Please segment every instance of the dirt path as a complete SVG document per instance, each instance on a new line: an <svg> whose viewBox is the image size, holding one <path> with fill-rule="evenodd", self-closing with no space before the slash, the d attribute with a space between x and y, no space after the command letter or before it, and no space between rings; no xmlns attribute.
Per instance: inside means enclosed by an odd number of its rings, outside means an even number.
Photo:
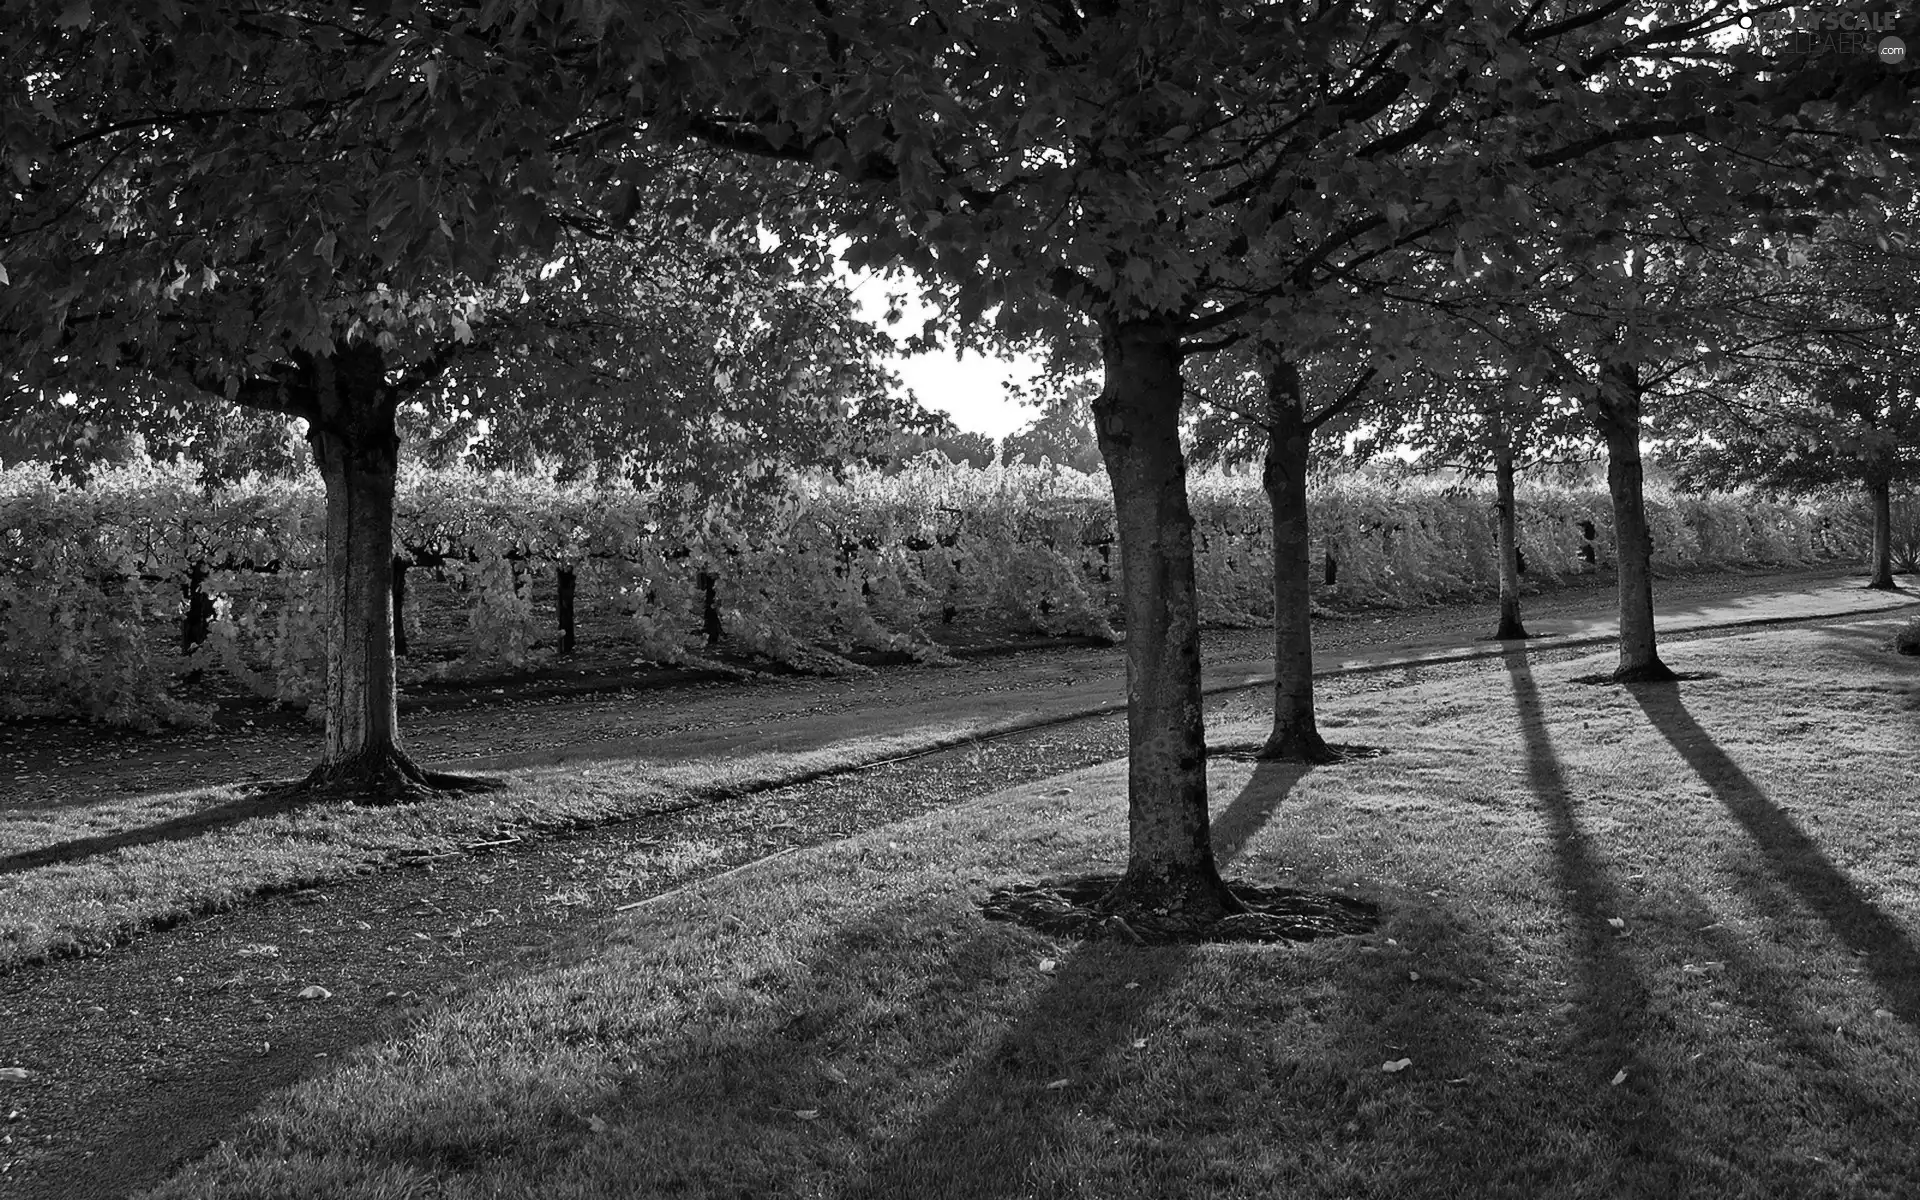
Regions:
<svg viewBox="0 0 1920 1200"><path fill-rule="evenodd" d="M32 1065L29 1080L0 1087L0 1195L31 1200L122 1196L151 1183L227 1134L269 1092L321 1071L343 1053L403 1027L419 1007L536 962L551 947L610 917L633 893L609 887L628 855L672 845L679 853L662 889L684 885L781 850L820 842L1124 753L1124 720L1108 715L1035 730L839 777L404 870L389 871L255 903L138 940L108 955L29 967L0 978L1 1060ZM710 685L530 704L501 700L415 718L408 733L427 756L505 763L648 746L719 754L772 724L818 739L865 729L877 712L933 711L983 696L1004 695L1008 708L1113 675L1118 650L1046 650L937 670L903 670L860 681L775 681L729 689ZM36 796L75 798L200 779L211 765L244 762L259 775L293 774L314 751L311 730L265 729L210 743L196 736L98 739L118 753L9 743L0 752L0 780L32 774ZM1471 637L1490 621L1482 606L1328 622L1319 633L1323 656ZM1686 580L1662 589L1668 606L1806 584L1827 574ZM1607 604L1605 593L1569 592L1533 604L1538 621L1586 619ZM1264 629L1210 636L1210 662L1254 660L1268 653ZM1226 717L1262 711L1267 697L1257 689L1215 697L1209 715ZM1407 681L1373 674L1327 681L1326 698ZM1487 669L1471 662L1421 670L1422 679ZM307 987L325 988L326 998L300 999ZM1592 651L1544 651L1545 660Z"/></svg>

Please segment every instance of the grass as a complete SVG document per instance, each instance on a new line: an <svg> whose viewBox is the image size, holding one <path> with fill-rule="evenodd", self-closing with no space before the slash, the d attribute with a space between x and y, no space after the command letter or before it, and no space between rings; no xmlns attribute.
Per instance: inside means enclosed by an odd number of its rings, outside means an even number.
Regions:
<svg viewBox="0 0 1920 1200"><path fill-rule="evenodd" d="M973 901L994 883L1118 866L1124 851L1124 769L1111 763L794 855L608 921L545 964L478 984L399 1039L373 1047L266 1106L240 1138L158 1190L157 1197L716 1196L1877 1197L1910 1196L1920 1163L1920 848L1913 840L1920 664L1887 653L1885 620L1674 645L1669 662L1711 678L1628 689L1576 684L1608 656L1531 670L1518 656L1468 678L1360 696L1324 714L1337 740L1391 746L1386 757L1319 769L1215 760L1216 843L1230 875L1362 894L1388 906L1378 935L1291 947L1142 948L1056 943L1024 929L980 921ZM1222 743L1257 731L1216 729Z"/></svg>
<svg viewBox="0 0 1920 1200"><path fill-rule="evenodd" d="M675 760L630 757L506 771L503 792L448 796L396 807L363 807L332 802L262 804L243 789L215 786L82 804L0 809L0 970L44 958L109 946L136 934L264 892L310 886L407 860L544 829L601 823L744 789L773 786L888 758L958 744L998 727L1000 722L929 718L923 723L804 749L748 750Z"/></svg>

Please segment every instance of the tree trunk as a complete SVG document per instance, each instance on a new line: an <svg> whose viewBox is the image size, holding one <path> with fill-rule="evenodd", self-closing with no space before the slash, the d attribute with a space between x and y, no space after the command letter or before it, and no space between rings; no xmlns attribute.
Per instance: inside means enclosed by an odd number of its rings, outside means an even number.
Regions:
<svg viewBox="0 0 1920 1200"><path fill-rule="evenodd" d="M556 572L556 607L560 632L559 654L566 655L574 653L576 645L575 599L577 583L576 571L570 567L559 567Z"/></svg>
<svg viewBox="0 0 1920 1200"><path fill-rule="evenodd" d="M215 613L215 605L204 589L209 573L204 565L196 563L191 565L187 581L183 587L186 603L181 632L181 645L183 654L190 654L205 641L209 634L211 621Z"/></svg>
<svg viewBox="0 0 1920 1200"><path fill-rule="evenodd" d="M1101 903L1108 910L1146 924L1206 924L1242 908L1218 876L1210 836L1202 707L1192 519L1185 487L1185 464L1179 437L1179 414L1184 393L1177 333L1169 321L1108 321L1101 328L1105 383L1093 405L1098 439L1114 490L1126 626L1129 750L1129 861L1123 880Z"/></svg>
<svg viewBox="0 0 1920 1200"><path fill-rule="evenodd" d="M360 343L340 346L331 356L300 357L302 382L311 388L308 438L325 485L326 507L324 606L328 615L325 737L321 762L306 779L306 786L392 801L434 789L480 782L425 772L405 754L398 728L393 622L393 519L399 438L394 419L399 396L386 380L384 355L376 345Z"/></svg>
<svg viewBox="0 0 1920 1200"><path fill-rule="evenodd" d="M1311 431L1305 423L1298 371L1294 364L1283 360L1275 366L1268 387L1269 434L1261 481L1270 505L1273 533L1273 577L1276 680L1273 727L1259 758L1324 763L1339 757L1318 734L1314 711L1313 658L1310 619L1312 567L1307 499L1307 469Z"/></svg>
<svg viewBox="0 0 1920 1200"><path fill-rule="evenodd" d="M1524 639L1529 636L1522 623L1521 614L1514 454L1503 424L1496 413L1493 430L1496 492L1496 538L1499 563L1499 621L1494 637L1500 640Z"/></svg>
<svg viewBox="0 0 1920 1200"><path fill-rule="evenodd" d="M725 631L717 599L717 576L710 571L700 571L697 580L702 595L702 625L705 644L710 647L716 645L724 635Z"/></svg>
<svg viewBox="0 0 1920 1200"><path fill-rule="evenodd" d="M1618 570L1619 662L1613 677L1618 683L1673 680L1676 676L1658 657L1654 622L1651 567L1652 539L1645 511L1640 443L1640 391L1636 367L1630 364L1606 364L1601 371L1602 390L1591 412L1596 428L1605 440L1608 453L1608 481L1614 521Z"/></svg>
<svg viewBox="0 0 1920 1200"><path fill-rule="evenodd" d="M1893 576L1891 546L1891 475L1875 474L1868 478L1867 485L1872 511L1872 552L1871 577L1866 587L1873 589L1888 590L1898 588Z"/></svg>
<svg viewBox="0 0 1920 1200"><path fill-rule="evenodd" d="M396 556L392 563L391 595L392 599L392 625L395 657L406 657L409 653L407 643L404 618L407 592L407 574L410 564L403 558Z"/></svg>

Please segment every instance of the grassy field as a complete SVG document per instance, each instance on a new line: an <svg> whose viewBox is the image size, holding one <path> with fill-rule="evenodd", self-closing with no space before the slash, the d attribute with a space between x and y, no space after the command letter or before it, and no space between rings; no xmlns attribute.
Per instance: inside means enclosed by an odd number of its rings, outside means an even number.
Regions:
<svg viewBox="0 0 1920 1200"><path fill-rule="evenodd" d="M704 755L676 761L629 756L507 771L503 791L440 797L402 806L374 807L263 798L258 789L215 787L138 795L117 800L0 810L0 967L112 944L129 935L266 892L314 885L399 862L544 830L602 823L746 789L774 786L904 754L960 744L998 727L998 722L961 717L928 721L894 732L847 737L817 748Z"/></svg>
<svg viewBox="0 0 1920 1200"><path fill-rule="evenodd" d="M1911 1195L1920 1176L1920 786L1920 663L1883 649L1897 622L1884 620L1674 645L1668 661L1705 678L1633 689L1577 683L1609 657L1531 669L1518 654L1467 679L1386 691L1330 707L1324 722L1337 740L1389 747L1383 758L1313 769L1215 759L1216 839L1230 876L1343 891L1387 906L1378 934L1291 947L1158 948L1065 944L978 917L974 902L992 884L1118 866L1123 853L1124 771L1111 763L795 855L611 920L549 964L478 985L399 1040L371 1048L266 1108L239 1139L156 1193L176 1197L622 1196L1075 1197L1888 1197ZM1216 744L1256 732L1219 728Z"/></svg>

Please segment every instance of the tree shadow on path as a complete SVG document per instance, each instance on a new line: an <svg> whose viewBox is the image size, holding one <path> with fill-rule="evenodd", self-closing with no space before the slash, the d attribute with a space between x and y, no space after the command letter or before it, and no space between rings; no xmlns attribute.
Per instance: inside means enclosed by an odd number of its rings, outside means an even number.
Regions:
<svg viewBox="0 0 1920 1200"><path fill-rule="evenodd" d="M1154 1023L1154 1011L1186 974L1199 948L1185 945L1136 947L1112 941L1077 944L1065 953L1050 982L995 1046L898 1140L880 1150L866 1170L836 1193L845 1200L897 1200L901 1197L991 1197L1036 1194L1051 1186L1046 1163L1068 1139L1063 1128L1081 1118L1082 1110L1106 1108L1102 1079L1111 1073L1110 1059L1131 1050L1131 1043ZM1312 766L1292 763L1263 763L1213 826L1216 857L1223 868L1243 849ZM1189 1181L1195 1165L1165 1157L1131 1164L1144 1181L1158 1179L1172 1195Z"/></svg>
<svg viewBox="0 0 1920 1200"><path fill-rule="evenodd" d="M1604 1107L1620 1140L1621 1172L1649 1194L1677 1194L1682 1185L1674 1152L1674 1123L1655 1087L1658 1065L1641 1060L1649 1024L1647 988L1625 948L1625 931L1608 923L1626 909L1625 897L1601 863L1580 824L1571 790L1553 741L1539 690L1523 650L1504 655L1525 747L1528 784L1544 816L1554 855L1553 872L1564 906L1576 923L1574 951L1579 971L1579 1049L1586 1062L1587 1086L1608 1097ZM1628 1074L1619 1087L1610 1082L1621 1069Z"/></svg>
<svg viewBox="0 0 1920 1200"><path fill-rule="evenodd" d="M1862 956L1891 1010L1912 1027L1920 1031L1920 956L1908 931L1869 900L1804 831L1720 747L1685 707L1674 685L1640 685L1628 689L1652 723L1749 834L1775 875L1853 951Z"/></svg>

